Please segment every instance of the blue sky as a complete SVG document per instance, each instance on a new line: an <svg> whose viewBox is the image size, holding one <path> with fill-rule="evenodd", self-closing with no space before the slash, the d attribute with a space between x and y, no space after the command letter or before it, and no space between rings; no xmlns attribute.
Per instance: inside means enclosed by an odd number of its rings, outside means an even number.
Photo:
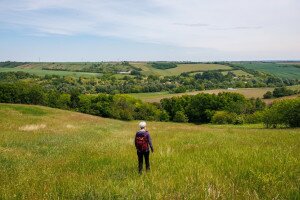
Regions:
<svg viewBox="0 0 300 200"><path fill-rule="evenodd" d="M33 61L80 61L157 60L175 60L206 61L231 60L300 60L300 0L294 0L194 0L60 0L0 0L0 60Z"/></svg>

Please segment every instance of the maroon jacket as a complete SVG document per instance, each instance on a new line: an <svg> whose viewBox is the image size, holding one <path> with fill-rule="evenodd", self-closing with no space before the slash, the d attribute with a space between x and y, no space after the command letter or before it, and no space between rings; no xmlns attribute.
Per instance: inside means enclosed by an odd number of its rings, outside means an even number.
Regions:
<svg viewBox="0 0 300 200"><path fill-rule="evenodd" d="M151 149L152 152L153 150L152 140L148 131L138 131L135 136L135 145L138 152L139 150L137 149L136 138L137 137L139 137L143 135L147 138L148 142L148 147L146 151L147 153L149 150L149 145Z"/></svg>

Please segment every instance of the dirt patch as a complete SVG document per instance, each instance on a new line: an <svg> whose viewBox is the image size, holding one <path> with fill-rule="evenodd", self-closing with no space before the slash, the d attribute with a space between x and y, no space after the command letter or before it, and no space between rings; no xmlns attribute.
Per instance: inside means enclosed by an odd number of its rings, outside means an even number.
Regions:
<svg viewBox="0 0 300 200"><path fill-rule="evenodd" d="M34 67L30 64L26 64L18 66L18 68L27 69L31 69Z"/></svg>
<svg viewBox="0 0 300 200"><path fill-rule="evenodd" d="M20 127L19 126L19 130L24 131L33 131L41 129L43 129L47 126L44 124L33 124L31 125L27 125Z"/></svg>

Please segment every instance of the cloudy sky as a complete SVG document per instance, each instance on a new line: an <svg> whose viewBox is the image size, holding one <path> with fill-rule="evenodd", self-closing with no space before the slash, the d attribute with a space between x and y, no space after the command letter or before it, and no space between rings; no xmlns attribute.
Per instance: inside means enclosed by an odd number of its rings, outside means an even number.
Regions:
<svg viewBox="0 0 300 200"><path fill-rule="evenodd" d="M33 61L85 61L130 60L180 60L203 61L232 60L286 60L291 59L300 60L300 0L294 0L144 0L0 0L0 60Z"/></svg>

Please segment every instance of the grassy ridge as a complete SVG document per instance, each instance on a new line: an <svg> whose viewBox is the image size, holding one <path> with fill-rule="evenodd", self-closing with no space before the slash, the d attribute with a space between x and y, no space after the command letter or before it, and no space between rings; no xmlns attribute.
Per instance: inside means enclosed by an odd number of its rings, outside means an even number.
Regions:
<svg viewBox="0 0 300 200"><path fill-rule="evenodd" d="M138 67L142 69L144 74L148 75L153 74L151 75L168 76L175 75L179 75L184 72L204 71L213 70L228 70L233 69L230 67L225 65L215 64L205 64L201 63L197 64L177 64L177 67L175 68L167 69L161 70L163 69L157 69L151 66L150 64L142 62L137 62L135 63L130 63L134 66Z"/></svg>
<svg viewBox="0 0 300 200"><path fill-rule="evenodd" d="M149 122L149 127L154 143L155 153L151 155L152 168L150 174L137 175L136 156L133 144L133 135L137 128L137 122L125 122L100 118L82 114L35 106L14 105L0 104L0 179L0 199L22 198L33 199L51 198L84 199L88 198L95 199L151 199L190 199L209 198L244 199L275 198L284 199L299 198L300 130L296 129L267 130L258 125L252 126L218 126Z"/></svg>

